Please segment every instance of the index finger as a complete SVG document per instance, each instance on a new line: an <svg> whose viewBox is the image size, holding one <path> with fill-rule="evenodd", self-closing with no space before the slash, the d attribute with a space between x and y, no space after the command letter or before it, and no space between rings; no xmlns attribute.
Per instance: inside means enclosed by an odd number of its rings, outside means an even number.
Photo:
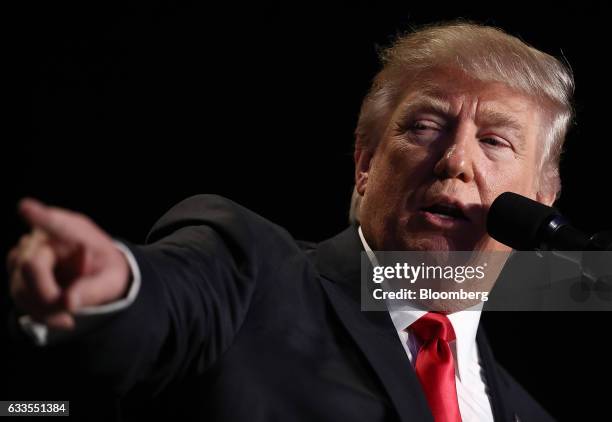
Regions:
<svg viewBox="0 0 612 422"><path fill-rule="evenodd" d="M20 214L30 226L41 229L53 237L64 240L77 242L81 239L78 235L79 231L73 226L78 225L76 217L70 211L48 206L37 200L30 198L25 198L20 201L18 208Z"/></svg>

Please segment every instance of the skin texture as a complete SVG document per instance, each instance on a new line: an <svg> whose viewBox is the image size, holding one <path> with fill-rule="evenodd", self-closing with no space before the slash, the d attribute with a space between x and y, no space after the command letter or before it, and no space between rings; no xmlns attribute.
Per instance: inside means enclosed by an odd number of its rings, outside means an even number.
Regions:
<svg viewBox="0 0 612 422"><path fill-rule="evenodd" d="M17 307L37 321L44 323L51 328L68 330L74 328L74 314L84 307L100 305L114 301L124 296L128 289L131 277L129 265L125 257L117 248L110 237L86 216L64 209L48 206L32 199L23 199L19 205L19 213L32 228L31 233L22 236L18 244L8 253L7 266L10 277L10 293Z"/></svg>
<svg viewBox="0 0 612 422"><path fill-rule="evenodd" d="M540 190L538 165L544 115L536 100L499 82L485 82L472 79L462 72L446 69L430 73L425 81L412 84L392 114L383 137L375 150L357 149L355 153L357 191L361 196L360 221L365 238L374 250L425 250L448 251L457 250L510 251L508 247L490 238L486 232L486 214L495 197L506 191L513 191L551 206L555 194ZM423 212L423 208L443 199L461 203L468 219L449 222Z"/></svg>

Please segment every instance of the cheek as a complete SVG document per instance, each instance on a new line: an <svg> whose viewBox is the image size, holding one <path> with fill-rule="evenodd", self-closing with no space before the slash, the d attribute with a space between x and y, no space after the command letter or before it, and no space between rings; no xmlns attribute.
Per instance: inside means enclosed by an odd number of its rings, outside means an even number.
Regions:
<svg viewBox="0 0 612 422"><path fill-rule="evenodd" d="M426 148L420 148L395 140L391 140L388 148L382 158L381 162L387 183L393 184L399 190L405 191L417 187L427 180L432 177L435 163L433 158L434 154L430 153Z"/></svg>
<svg viewBox="0 0 612 422"><path fill-rule="evenodd" d="M512 163L501 163L484 162L479 166L475 177L481 199L486 204L490 204L502 193L508 191L516 192L530 197L535 194L534 187L534 169L529 166L525 166L520 160Z"/></svg>
<svg viewBox="0 0 612 422"><path fill-rule="evenodd" d="M367 204L363 207L380 218L395 218L406 209L406 204L411 202L417 190L431 178L433 173L433 167L426 151L406 145L407 144L389 140L385 147L379 150L379 154L375 158L371 167L366 190Z"/></svg>

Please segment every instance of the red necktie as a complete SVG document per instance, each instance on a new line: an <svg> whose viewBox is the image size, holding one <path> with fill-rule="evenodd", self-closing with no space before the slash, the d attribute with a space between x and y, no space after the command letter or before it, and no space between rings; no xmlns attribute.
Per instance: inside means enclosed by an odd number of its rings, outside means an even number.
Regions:
<svg viewBox="0 0 612 422"><path fill-rule="evenodd" d="M455 334L452 326L446 315L430 312L417 320L409 327L422 343L417 355L415 367L417 376L423 388L434 418L435 422L461 422L461 417L459 409L456 390L454 361L449 342L455 340Z"/></svg>

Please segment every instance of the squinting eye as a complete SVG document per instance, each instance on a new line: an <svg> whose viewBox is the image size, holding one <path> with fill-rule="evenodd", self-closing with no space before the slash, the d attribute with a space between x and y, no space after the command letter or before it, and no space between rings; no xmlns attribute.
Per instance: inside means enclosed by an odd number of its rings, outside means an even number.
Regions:
<svg viewBox="0 0 612 422"><path fill-rule="evenodd" d="M481 143L482 142L489 145L497 147L509 147L509 145L507 143L494 138L485 138L481 139Z"/></svg>
<svg viewBox="0 0 612 422"><path fill-rule="evenodd" d="M401 133L407 137L411 141L420 144L429 144L439 139L442 134L443 128L436 122L429 120L418 119L408 123L401 129Z"/></svg>
<svg viewBox="0 0 612 422"><path fill-rule="evenodd" d="M427 124L423 122L419 121L417 121L410 125L409 129L414 131L418 131L435 130L439 130L437 129L439 128L432 124Z"/></svg>
<svg viewBox="0 0 612 422"><path fill-rule="evenodd" d="M417 120L412 122L408 123L402 128L401 127L401 132L406 133L414 137L419 140L424 141L429 141L433 140L438 137L442 129L436 122L424 120Z"/></svg>

